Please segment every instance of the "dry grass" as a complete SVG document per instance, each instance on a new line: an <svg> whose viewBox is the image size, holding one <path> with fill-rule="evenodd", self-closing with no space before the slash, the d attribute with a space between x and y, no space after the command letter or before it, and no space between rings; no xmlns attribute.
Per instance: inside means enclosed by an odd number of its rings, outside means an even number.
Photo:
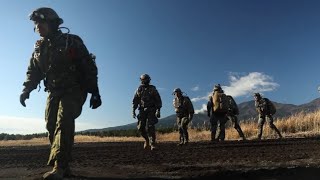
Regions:
<svg viewBox="0 0 320 180"><path fill-rule="evenodd" d="M291 116L287 118L276 119L274 123L279 130L280 130L284 137L307 137L316 136L320 135L320 110L315 112L309 113L302 112ZM116 142L139 141L143 141L143 138L139 137L100 137L92 136L77 135L75 138L75 143L90 142ZM29 140L0 141L0 146L27 146L44 145L48 145L49 143L47 138L37 138ZM257 133L257 121L252 121L246 122L239 123L247 139L251 139L256 137ZM203 130L189 129L189 133L190 141L201 141L210 140L211 134L209 130ZM157 142L178 141L179 137L178 132L173 132L171 133L161 134L157 133ZM226 140L236 140L240 138L236 130L231 126L226 129ZM274 131L272 131L268 126L266 122L265 124L263 134L263 138L273 138L277 137ZM229 124L230 126L230 122L226 122Z"/></svg>
<svg viewBox="0 0 320 180"><path fill-rule="evenodd" d="M49 142L47 138L33 138L35 139L27 140L6 140L0 141L0 147L3 146L28 146L45 145L49 145Z"/></svg>

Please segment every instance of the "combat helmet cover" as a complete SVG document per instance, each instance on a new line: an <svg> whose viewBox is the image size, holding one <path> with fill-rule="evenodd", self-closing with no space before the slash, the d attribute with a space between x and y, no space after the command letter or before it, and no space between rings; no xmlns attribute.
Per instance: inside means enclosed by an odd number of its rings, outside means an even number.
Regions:
<svg viewBox="0 0 320 180"><path fill-rule="evenodd" d="M147 74L143 74L140 76L140 80L142 84L149 84L151 80L150 76Z"/></svg>
<svg viewBox="0 0 320 180"><path fill-rule="evenodd" d="M59 16L52 8L46 7L42 7L35 10L29 15L30 19L30 20L35 21L42 21L50 23L57 23L55 24L59 25L63 23L63 19L59 17Z"/></svg>
<svg viewBox="0 0 320 180"><path fill-rule="evenodd" d="M180 88L175 88L173 91L172 95L173 93L173 95L177 93L181 93L182 95L182 92Z"/></svg>

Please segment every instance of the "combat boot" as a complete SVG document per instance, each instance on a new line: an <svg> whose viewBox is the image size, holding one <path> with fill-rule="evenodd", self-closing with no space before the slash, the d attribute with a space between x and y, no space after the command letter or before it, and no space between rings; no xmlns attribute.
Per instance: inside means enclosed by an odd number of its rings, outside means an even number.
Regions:
<svg viewBox="0 0 320 180"><path fill-rule="evenodd" d="M189 136L187 132L184 139L184 143L185 145L188 144L189 140Z"/></svg>
<svg viewBox="0 0 320 180"><path fill-rule="evenodd" d="M64 176L65 170L59 166L57 162L55 162L54 166L52 171L47 172L43 175L43 179L46 180L62 180Z"/></svg>
<svg viewBox="0 0 320 180"><path fill-rule="evenodd" d="M177 145L180 146L184 144L184 139L182 135L180 135L180 139L179 137L180 141Z"/></svg>
<svg viewBox="0 0 320 180"><path fill-rule="evenodd" d="M155 150L156 149L155 142L151 142L150 144L150 148L151 150Z"/></svg>
<svg viewBox="0 0 320 180"><path fill-rule="evenodd" d="M211 142L217 142L216 133L217 132L212 131L211 134Z"/></svg>
<svg viewBox="0 0 320 180"><path fill-rule="evenodd" d="M149 141L145 141L144 144L143 148L146 149L148 149L150 146Z"/></svg>

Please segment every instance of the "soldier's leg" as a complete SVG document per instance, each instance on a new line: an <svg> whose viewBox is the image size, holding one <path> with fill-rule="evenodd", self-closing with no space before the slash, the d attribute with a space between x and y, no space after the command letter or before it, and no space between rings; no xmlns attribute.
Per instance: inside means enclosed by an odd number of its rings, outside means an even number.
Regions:
<svg viewBox="0 0 320 180"><path fill-rule="evenodd" d="M183 118L182 123L182 128L184 140L184 144L188 143L189 141L188 127L189 119L187 118Z"/></svg>
<svg viewBox="0 0 320 180"><path fill-rule="evenodd" d="M268 117L269 125L270 128L274 130L277 134L279 138L282 138L282 136L280 132L274 124L273 121L273 117L270 115L266 116Z"/></svg>
<svg viewBox="0 0 320 180"><path fill-rule="evenodd" d="M146 148L146 146L149 146L149 140L148 135L146 129L147 116L146 115L143 111L140 111L137 117L138 119L138 121L137 128L140 133L141 136L145 139L145 143L144 148Z"/></svg>
<svg viewBox="0 0 320 180"><path fill-rule="evenodd" d="M52 164L53 161L55 166L53 172L49 172L49 175L46 173L49 176L55 177L57 175L65 175L65 171L69 168L69 162L71 161L72 155L71 153L74 141L74 132L75 128L74 123L75 119L80 115L82 111L82 107L84 103L86 98L86 94L81 91L76 91L69 94L63 95L60 100L55 132L54 131L53 145L52 143L48 164Z"/></svg>
<svg viewBox="0 0 320 180"><path fill-rule="evenodd" d="M57 115L59 106L60 97L54 97L49 94L47 98L45 113L46 128L48 131L48 136L50 143L51 146L53 142L54 133L56 128ZM54 165L52 161L52 164L49 165L53 166Z"/></svg>
<svg viewBox="0 0 320 180"><path fill-rule="evenodd" d="M220 116L218 117L219 121L219 140L224 141L225 137L225 128L226 120L227 122L226 116L222 115L224 116Z"/></svg>
<svg viewBox="0 0 320 180"><path fill-rule="evenodd" d="M151 150L155 149L156 138L156 134L155 125L158 121L157 117L155 115L155 110L152 110L148 112L147 127L147 132L149 139Z"/></svg>
<svg viewBox="0 0 320 180"><path fill-rule="evenodd" d="M239 124L237 116L233 116L233 119L234 127L237 131L240 137L244 140L245 140L245 137L243 132Z"/></svg>
<svg viewBox="0 0 320 180"><path fill-rule="evenodd" d="M156 141L156 137L155 126L152 124L148 124L148 134L149 142L151 147L155 145Z"/></svg>
<svg viewBox="0 0 320 180"><path fill-rule="evenodd" d="M183 130L182 127L183 129L182 124L182 118L177 117L177 123L179 135L179 144L177 145L182 145L184 142Z"/></svg>
<svg viewBox="0 0 320 180"><path fill-rule="evenodd" d="M216 134L218 123L217 125L218 120L217 119L214 115L213 113L210 118L211 128L211 141L216 141Z"/></svg>
<svg viewBox="0 0 320 180"><path fill-rule="evenodd" d="M263 130L263 126L265 122L265 116L263 116L259 115L258 126L258 132L257 139L261 139Z"/></svg>

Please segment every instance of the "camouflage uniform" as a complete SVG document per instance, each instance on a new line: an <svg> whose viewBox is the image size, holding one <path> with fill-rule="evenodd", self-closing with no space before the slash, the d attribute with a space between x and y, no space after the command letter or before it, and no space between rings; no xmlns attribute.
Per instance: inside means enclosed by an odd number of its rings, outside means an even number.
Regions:
<svg viewBox="0 0 320 180"><path fill-rule="evenodd" d="M140 79L143 81L145 77L149 80L148 81L147 83L142 82L142 83L138 88L135 93L134 96L132 103L133 107L133 118L137 117L136 116L135 111L138 107L139 113L137 116L138 122L137 127L141 135L145 140L144 148L147 149L145 148L151 147L152 151L155 147L156 137L155 128L155 124L158 123L158 118L160 118L160 110L162 106L162 103L161 98L155 86L149 84L150 80L150 76L146 74L142 74Z"/></svg>
<svg viewBox="0 0 320 180"><path fill-rule="evenodd" d="M81 38L75 35L64 33L59 29L53 31L46 37L42 37L36 42L34 51L32 54L27 71L27 76L24 84L23 92L20 97L21 104L25 107L25 100L29 98L29 93L36 88L42 79L45 86L45 90L48 94L45 112L46 130L47 128L51 148L48 165L54 166L54 170L44 175L45 178L61 179L64 175L64 171L69 169L69 163L71 160L71 150L74 142L75 120L81 113L83 104L85 103L87 97L87 93L91 93L90 106L94 109L101 105L101 101L98 88L97 77L97 68L94 59L89 53ZM39 8L32 13L30 19L36 22L40 18L44 21L48 21L49 16L55 12L49 8Z"/></svg>
<svg viewBox="0 0 320 180"><path fill-rule="evenodd" d="M231 120L233 126L237 131L240 137L244 140L246 139L240 126L238 120L237 115L239 115L239 110L236 103L232 97L233 96L228 95L227 97L229 98L230 106L229 110L227 114L227 119L230 120Z"/></svg>
<svg viewBox="0 0 320 180"><path fill-rule="evenodd" d="M258 135L257 139L259 139L260 140L262 136L263 126L266 120L266 117L269 121L269 127L275 131L278 134L279 138L282 138L282 136L280 132L274 124L272 115L269 110L266 98L262 98L260 94L259 93L255 93L254 95L255 99L255 106L256 110L259 114L258 127Z"/></svg>
<svg viewBox="0 0 320 180"><path fill-rule="evenodd" d="M211 141L224 141L225 137L225 124L227 120L227 113L214 112L213 107L214 107L213 96L212 94L210 97L209 95L209 100L207 104L207 111L209 118L210 116L211 130ZM221 85L215 85L214 92L213 94L217 92L223 92L223 91L220 86ZM219 134L217 138L216 137L216 133L218 125L219 122ZM212 115L211 113L212 111Z"/></svg>
<svg viewBox="0 0 320 180"><path fill-rule="evenodd" d="M180 141L179 145L185 144L189 142L188 125L191 120L192 120L194 112L194 108L192 103L188 96L184 96L182 95L182 91L178 88L177 87L174 91L174 93L176 96L173 100L173 106L174 106L177 118L177 123L180 137L179 135L179 139Z"/></svg>

